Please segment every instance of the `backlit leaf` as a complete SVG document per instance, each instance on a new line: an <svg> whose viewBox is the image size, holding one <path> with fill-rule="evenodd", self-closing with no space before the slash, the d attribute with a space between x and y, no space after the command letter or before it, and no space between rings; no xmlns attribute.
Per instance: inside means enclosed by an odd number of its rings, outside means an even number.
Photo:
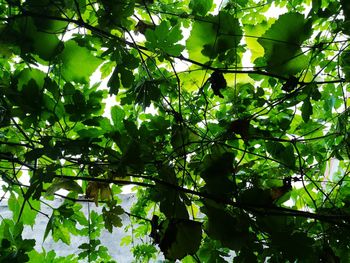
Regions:
<svg viewBox="0 0 350 263"><path fill-rule="evenodd" d="M191 0L189 6L192 9L194 14L206 15L210 10L213 4L213 1L211 0Z"/></svg>
<svg viewBox="0 0 350 263"><path fill-rule="evenodd" d="M230 49L235 49L242 38L242 32L238 20L228 13L223 11L222 11L216 16L208 15L200 21L196 21L193 23L190 37L186 40L186 47L189 53L190 58L197 60L206 61L210 58L216 58L219 54L223 54Z"/></svg>
<svg viewBox="0 0 350 263"><path fill-rule="evenodd" d="M8 204L9 208L12 212L14 221L18 221L24 223L22 224L27 225L34 226L37 214L38 209L40 209L40 202L36 200L31 200L33 199L26 200L21 196L16 197L14 194L11 194ZM32 209L33 208L37 209L36 211Z"/></svg>
<svg viewBox="0 0 350 263"><path fill-rule="evenodd" d="M179 26L171 27L166 21L162 21L154 30L147 30L145 34L147 41L146 46L154 50L159 49L167 54L175 56L179 56L184 48L181 44L175 44L182 39L182 34Z"/></svg>
<svg viewBox="0 0 350 263"><path fill-rule="evenodd" d="M97 68L102 61L98 58L90 53L85 47L79 46L75 41L72 40L65 42L64 46L65 46L63 51L61 55L62 63L63 63L62 72L61 72L66 81L73 81L81 83L88 83L89 79L92 74Z"/></svg>
<svg viewBox="0 0 350 263"><path fill-rule="evenodd" d="M265 55L264 56L266 60L267 68L270 72L276 73L288 76L296 74L307 65L308 61L302 53L300 46L305 40L309 38L311 30L311 24L306 20L302 14L296 13L288 13L281 15L275 23L271 25L270 29L266 31L258 41L263 47L265 51Z"/></svg>
<svg viewBox="0 0 350 263"><path fill-rule="evenodd" d="M64 189L68 191L73 191L78 193L82 193L83 192L81 186L76 182L72 180L62 178L55 178L50 186L46 191L47 196L48 195L51 195L61 189Z"/></svg>

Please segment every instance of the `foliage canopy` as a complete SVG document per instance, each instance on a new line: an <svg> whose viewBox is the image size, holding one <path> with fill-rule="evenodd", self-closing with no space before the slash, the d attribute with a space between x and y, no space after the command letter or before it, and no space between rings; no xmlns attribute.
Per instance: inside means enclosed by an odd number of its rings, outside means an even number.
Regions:
<svg viewBox="0 0 350 263"><path fill-rule="evenodd" d="M104 228L111 232L118 227L124 227L120 216L127 213L137 233L136 238L144 238L131 249L137 262L153 261L160 252L168 261L199 262L347 262L350 257L350 205L348 107L349 101L348 81L350 77L350 6L347 0L231 0L214 2L210 0L161 1L143 0L1 0L0 5L0 161L4 198L13 214L13 218L2 218L0 226L0 262L13 262L114 262L100 242L97 234ZM35 240L22 238L23 227L33 226L40 211L55 196L61 196L65 201L47 216L47 227L42 236L69 244L71 235L89 236L89 243L79 244L81 253L64 258L55 256L55 252L39 252L34 249ZM134 185L137 199L129 211L123 211L118 195L124 185ZM94 203L102 207L101 214L92 211L86 216L81 210L81 201ZM275 17L267 16L277 7L281 13ZM92 74L98 74L99 82L93 83ZM111 108L105 104L107 100L114 102ZM24 183L27 175L30 179L29 184Z"/></svg>

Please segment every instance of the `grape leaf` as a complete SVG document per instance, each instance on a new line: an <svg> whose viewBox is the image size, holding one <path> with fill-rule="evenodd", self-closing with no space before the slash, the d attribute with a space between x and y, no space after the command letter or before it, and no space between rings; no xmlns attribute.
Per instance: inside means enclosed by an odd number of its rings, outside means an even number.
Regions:
<svg viewBox="0 0 350 263"><path fill-rule="evenodd" d="M105 206L102 210L103 221L104 219L104 224L107 230L111 233L112 233L113 229L113 227L120 227L123 225L120 216L121 215L125 212L124 211L120 206L113 205L108 211Z"/></svg>
<svg viewBox="0 0 350 263"><path fill-rule="evenodd" d="M161 222L162 233L160 241L159 246L163 253L166 259L173 260L181 259L188 255L194 254L198 250L201 243L202 235L202 230L201 223L195 221L183 219L172 219Z"/></svg>
<svg viewBox="0 0 350 263"><path fill-rule="evenodd" d="M192 10L194 14L206 15L211 9L213 4L213 0L191 0L189 4L189 6Z"/></svg>
<svg viewBox="0 0 350 263"><path fill-rule="evenodd" d="M224 89L227 87L227 83L222 73L218 71L214 71L211 75L211 76L209 80L211 84L211 86L215 95L219 96L220 98L224 98L224 97L219 90Z"/></svg>
<svg viewBox="0 0 350 263"><path fill-rule="evenodd" d="M95 71L102 61L98 58L94 56L84 47L79 46L74 40L70 40L64 43L65 48L61 54L62 63L63 63L61 72L66 81L73 81L81 83L88 83L90 77L94 71Z"/></svg>
<svg viewBox="0 0 350 263"><path fill-rule="evenodd" d="M182 39L182 33L179 25L171 27L168 21L163 21L153 30L149 30L151 29L146 30L145 35L147 41L145 46L153 50L159 49L163 52L173 56L179 56L183 50L184 46L180 44L175 44Z"/></svg>
<svg viewBox="0 0 350 263"><path fill-rule="evenodd" d="M302 117L305 123L307 123L310 119L310 117L313 113L313 108L311 104L310 99L305 99L301 107Z"/></svg>
<svg viewBox="0 0 350 263"><path fill-rule="evenodd" d="M193 23L190 36L186 42L186 47L189 53L190 58L196 60L205 62L210 58L216 58L218 55L226 53L229 49L236 49L242 37L242 31L237 18L225 11L220 11L218 15L215 16L209 15L198 21L197 20Z"/></svg>
<svg viewBox="0 0 350 263"><path fill-rule="evenodd" d="M281 15L261 37L258 41L263 47L265 51L264 57L266 60L267 70L273 73L289 76L294 75L307 65L308 61L301 51L300 45L307 39L308 39L311 33L311 23L304 19L304 15L292 12Z"/></svg>

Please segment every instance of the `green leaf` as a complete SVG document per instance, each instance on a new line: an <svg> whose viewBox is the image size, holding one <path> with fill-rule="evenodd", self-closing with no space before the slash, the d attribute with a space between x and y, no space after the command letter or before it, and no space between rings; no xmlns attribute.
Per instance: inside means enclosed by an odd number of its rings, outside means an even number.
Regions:
<svg viewBox="0 0 350 263"><path fill-rule="evenodd" d="M43 238L43 241L45 241L48 235L52 230L53 232L54 224L54 213L52 213L51 217L50 217L46 227L45 230Z"/></svg>
<svg viewBox="0 0 350 263"><path fill-rule="evenodd" d="M161 226L163 233L159 245L166 259L173 260L182 259L187 255L191 255L197 252L201 243L202 235L202 230L201 223L195 221L182 219L172 219L170 220L163 221Z"/></svg>
<svg viewBox="0 0 350 263"><path fill-rule="evenodd" d="M130 69L130 70L135 69L140 65L140 59L134 56L133 54L127 53L128 54L123 54L122 61L124 67Z"/></svg>
<svg viewBox="0 0 350 263"><path fill-rule="evenodd" d="M67 203L62 204L60 207L59 206L56 210L64 220L69 218L74 215L74 211L72 207L72 206Z"/></svg>
<svg viewBox="0 0 350 263"><path fill-rule="evenodd" d="M190 36L186 42L186 47L189 53L190 58L199 61L207 62L209 58L216 58L218 55L226 53L230 49L236 49L242 37L242 31L240 27L238 19L232 15L224 11L220 11L217 16L208 15L199 21L197 20L192 24L192 28Z"/></svg>
<svg viewBox="0 0 350 263"><path fill-rule="evenodd" d="M161 94L159 86L153 81L144 81L137 85L134 92L135 96L135 102L141 105L142 105L143 109L150 106L152 101L158 101L161 96Z"/></svg>
<svg viewBox="0 0 350 263"><path fill-rule="evenodd" d="M293 145L290 144L286 146L284 151L283 152L281 157L283 161L287 166L291 168L295 167L295 163L296 159L294 153L294 149Z"/></svg>
<svg viewBox="0 0 350 263"><path fill-rule="evenodd" d="M131 87L134 81L134 76L133 72L124 68L121 68L120 70L121 78L121 82L123 86L123 87L127 88Z"/></svg>
<svg viewBox="0 0 350 263"><path fill-rule="evenodd" d="M296 232L291 234L284 232L276 233L272 236L273 245L279 248L285 256L285 258L292 262L297 260L297 259L301 260L310 259L315 259L314 254L312 247L314 243L314 240L308 237L306 233L300 232Z"/></svg>
<svg viewBox="0 0 350 263"><path fill-rule="evenodd" d="M107 84L107 85L109 88L109 94L112 94L117 95L119 91L120 85L120 81L118 67L115 67L115 68Z"/></svg>
<svg viewBox="0 0 350 263"><path fill-rule="evenodd" d="M91 54L87 48L80 46L73 40L70 40L64 43L64 50L60 56L62 60L63 65L62 66L61 73L66 81L73 81L81 83L88 83L90 77L100 64L102 61L95 56Z"/></svg>
<svg viewBox="0 0 350 263"><path fill-rule="evenodd" d="M212 238L216 240L220 240L223 245L233 250L239 251L248 241L249 237L248 225L245 216L238 217L233 215L227 211L222 207L217 207L212 204L206 203L205 206L201 209L208 217L208 221L206 225L206 231L208 235Z"/></svg>
<svg viewBox="0 0 350 263"><path fill-rule="evenodd" d="M102 210L103 221L104 219L104 224L107 230L108 230L111 234L113 230L113 226L116 227L122 227L122 221L120 217L119 216L123 214L124 214L124 210L120 207L122 206L112 206L108 211L104 206Z"/></svg>
<svg viewBox="0 0 350 263"><path fill-rule="evenodd" d="M54 241L56 242L59 240L68 245L70 245L70 241L71 241L70 237L70 233L68 228L64 227L56 218L53 219L54 223L54 227L52 230L52 236Z"/></svg>
<svg viewBox="0 0 350 263"><path fill-rule="evenodd" d="M286 76L291 76L297 73L301 70L306 67L309 62L303 54L300 47L303 42L310 37L311 32L311 23L304 19L304 15L297 13L287 13L280 16L275 23L271 25L270 29L265 32L258 41L263 47L265 51L264 57L266 60L267 70L270 72Z"/></svg>
<svg viewBox="0 0 350 263"><path fill-rule="evenodd" d="M108 131L112 130L112 127L109 119L105 117L100 116L98 117L93 117L82 122L84 124L88 126L94 126L99 127L106 131Z"/></svg>
<svg viewBox="0 0 350 263"><path fill-rule="evenodd" d="M272 157L281 162L287 166L291 168L295 166L295 160L294 150L293 146L289 144L286 148L282 143L273 141L270 141L265 143L267 151L272 155Z"/></svg>
<svg viewBox="0 0 350 263"><path fill-rule="evenodd" d="M170 188L163 184L157 182L155 190L158 196L155 201L160 201L160 211L165 214L166 218L179 218L188 219L189 217L186 206L183 200L180 199L181 196L179 192L174 189ZM178 181L173 167L169 166L163 166L159 171L159 175L162 180L163 181L169 184L177 186L178 185Z"/></svg>
<svg viewBox="0 0 350 263"><path fill-rule="evenodd" d="M189 217L186 206L185 206L184 202L180 200L179 193L171 189L164 187L163 189L160 185L161 190L160 191L161 195L163 195L163 199L160 202L160 211L168 218L179 218L188 219Z"/></svg>
<svg viewBox="0 0 350 263"><path fill-rule="evenodd" d="M205 15L211 10L213 3L213 1L211 0L191 0L189 6L194 14Z"/></svg>
<svg viewBox="0 0 350 263"><path fill-rule="evenodd" d="M111 109L111 116L114 126L117 130L121 130L124 126L123 121L125 117L125 113L121 107L117 106L113 106Z"/></svg>
<svg viewBox="0 0 350 263"><path fill-rule="evenodd" d="M122 83L123 87L127 88L131 87L134 81L134 75L132 71L126 69L121 65L117 65L114 69L114 70L107 84L107 85L110 89L109 88L109 93L112 94L117 95L119 91L121 85Z"/></svg>
<svg viewBox="0 0 350 263"><path fill-rule="evenodd" d="M227 83L226 80L221 72L217 71L215 71L211 74L210 79L211 87L215 95L220 96L218 97L224 98L224 97L219 90L224 89L227 87Z"/></svg>
<svg viewBox="0 0 350 263"><path fill-rule="evenodd" d="M340 64L344 72L346 80L349 80L350 78L350 50L346 50L341 54L340 59Z"/></svg>
<svg viewBox="0 0 350 263"><path fill-rule="evenodd" d="M18 90L22 90L24 85L28 84L30 80L34 80L39 88L41 88L44 86L45 78L46 77L44 72L40 70L36 69L31 69L27 68L23 70L18 74Z"/></svg>
<svg viewBox="0 0 350 263"><path fill-rule="evenodd" d="M311 90L310 94L312 99L316 101L319 101L322 97L322 95L320 91L319 92L319 87L315 84L311 84L309 85Z"/></svg>
<svg viewBox="0 0 350 263"><path fill-rule="evenodd" d="M176 43L182 39L182 34L180 26L175 26L171 27L169 23L164 20L157 26L155 30L146 30L145 36L147 41L145 46L153 50L159 49L163 52L170 55L175 56L179 56L185 47Z"/></svg>
<svg viewBox="0 0 350 263"><path fill-rule="evenodd" d="M234 194L235 188L234 183L229 179L231 175L232 171L233 161L234 157L232 153L226 152L226 153L214 155L214 154L206 156L203 161L203 170L201 176L206 183L204 189L211 194L223 197L224 196L229 196Z"/></svg>
<svg viewBox="0 0 350 263"><path fill-rule="evenodd" d="M4 219L1 224L1 226L3 233L1 236L0 249L1 251L0 258L2 262L28 262L29 258L28 256L28 252L34 249L35 243L35 239L24 239L24 241L22 237L23 229L23 224L20 222L14 223L7 219Z"/></svg>
<svg viewBox="0 0 350 263"><path fill-rule="evenodd" d="M349 110L350 50L348 46L350 31L350 5L347 0L278 0L274 1L236 0L217 1L209 0L104 0L91 2L86 0L0 0L0 175L2 179L3 203L9 207L11 216L0 219L0 262L68 262L87 261L112 263L112 259L99 239L100 233L122 227L123 219L119 194L131 186L132 193L122 198L133 222L132 237L128 238L128 226L120 234L125 243L138 239L146 241L132 248L133 260L125 256L121 261L156 262L159 251L167 261L222 263L226 262L292 262L349 261L350 232L346 227L350 204L350 185L347 179L350 138ZM38 252L32 240L22 240L22 231L41 220L36 217L40 202L51 202L61 189L69 191L60 206L44 206L42 213L49 214L48 223L42 234L47 241L51 235L54 241L69 243L72 234L81 237L74 246L82 250L71 256L57 258L54 253ZM86 198L102 207L91 210L86 219L80 200ZM304 187L299 187L301 165L307 178Z"/></svg>
<svg viewBox="0 0 350 263"><path fill-rule="evenodd" d="M201 262L216 263L227 263L227 261L223 258L229 255L228 254L225 250L221 248L221 246L220 242L206 238L202 244L197 254L201 260Z"/></svg>
<svg viewBox="0 0 350 263"><path fill-rule="evenodd" d="M312 0L312 9L314 13L317 13L319 9L320 8L322 3L321 2L323 1L319 0Z"/></svg>
<svg viewBox="0 0 350 263"><path fill-rule="evenodd" d="M52 59L60 50L60 45L61 43L57 36L49 29L44 30L40 28L40 24L35 24L34 18L28 17L23 18L18 18L14 23L10 23L6 29L8 37L15 39L17 43L21 48L22 52L25 53L30 51L38 55L42 59L48 61ZM48 28L54 23L47 20L44 21ZM0 43L4 41L7 42L5 39L0 41Z"/></svg>
<svg viewBox="0 0 350 263"><path fill-rule="evenodd" d="M304 101L301 107L302 117L305 123L307 123L310 119L310 117L313 113L313 108L311 104L309 97L308 99L304 100Z"/></svg>
<svg viewBox="0 0 350 263"><path fill-rule="evenodd" d="M106 132L102 130L97 128L90 128L88 129L82 129L78 131L77 130L78 135L82 138L96 138L104 134Z"/></svg>
<svg viewBox="0 0 350 263"><path fill-rule="evenodd" d="M39 201L30 199L26 200L21 196L16 197L14 194L11 194L8 202L8 206L9 208L12 212L13 216L12 216L14 221L20 220L18 221L22 222L25 226L26 225L34 226L37 214L40 209L40 203Z"/></svg>
<svg viewBox="0 0 350 263"><path fill-rule="evenodd" d="M100 24L114 28L115 25L120 26L127 26L128 22L127 18L133 14L134 14L134 9L135 1L133 0L119 0L117 1L102 1L102 5L105 12L103 12L99 18L99 24Z"/></svg>
<svg viewBox="0 0 350 263"><path fill-rule="evenodd" d="M50 186L46 191L47 196L48 195L52 195L56 192L61 189L64 189L68 191L72 191L76 193L83 193L82 187L76 182L72 180L61 178L55 178Z"/></svg>
<svg viewBox="0 0 350 263"><path fill-rule="evenodd" d="M115 62L111 61L104 63L100 68L101 75L101 79L103 79L110 75L112 72L112 71L115 67Z"/></svg>

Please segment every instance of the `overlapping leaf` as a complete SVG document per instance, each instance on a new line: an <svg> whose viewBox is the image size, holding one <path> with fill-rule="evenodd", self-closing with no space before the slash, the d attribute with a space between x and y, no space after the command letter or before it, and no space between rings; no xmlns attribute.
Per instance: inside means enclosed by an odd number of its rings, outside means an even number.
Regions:
<svg viewBox="0 0 350 263"><path fill-rule="evenodd" d="M61 57L63 65L62 70L62 75L66 81L73 81L81 83L88 83L89 79L92 74L97 68L102 61L93 55L84 47L79 46L75 41L71 40L64 43L64 49L62 52Z"/></svg>
<svg viewBox="0 0 350 263"><path fill-rule="evenodd" d="M184 48L181 44L175 44L182 39L182 35L181 30L179 26L170 26L168 22L163 21L153 30L147 30L145 34L147 41L146 46L153 50L159 50L167 54L174 56L179 56Z"/></svg>
<svg viewBox="0 0 350 263"><path fill-rule="evenodd" d="M217 16L208 15L199 21L195 21L192 26L190 37L186 40L186 47L189 53L190 58L205 62L210 58L216 58L216 57L224 54L231 49L235 50L237 47L242 37L242 32L238 20L232 15L222 10Z"/></svg>
<svg viewBox="0 0 350 263"><path fill-rule="evenodd" d="M288 13L280 16L262 36L258 41L263 47L265 51L264 57L266 60L266 69L271 72L287 76L294 75L307 66L308 60L305 54L302 53L301 46L304 41L310 37L311 31L311 23L305 19L303 15L298 13Z"/></svg>

